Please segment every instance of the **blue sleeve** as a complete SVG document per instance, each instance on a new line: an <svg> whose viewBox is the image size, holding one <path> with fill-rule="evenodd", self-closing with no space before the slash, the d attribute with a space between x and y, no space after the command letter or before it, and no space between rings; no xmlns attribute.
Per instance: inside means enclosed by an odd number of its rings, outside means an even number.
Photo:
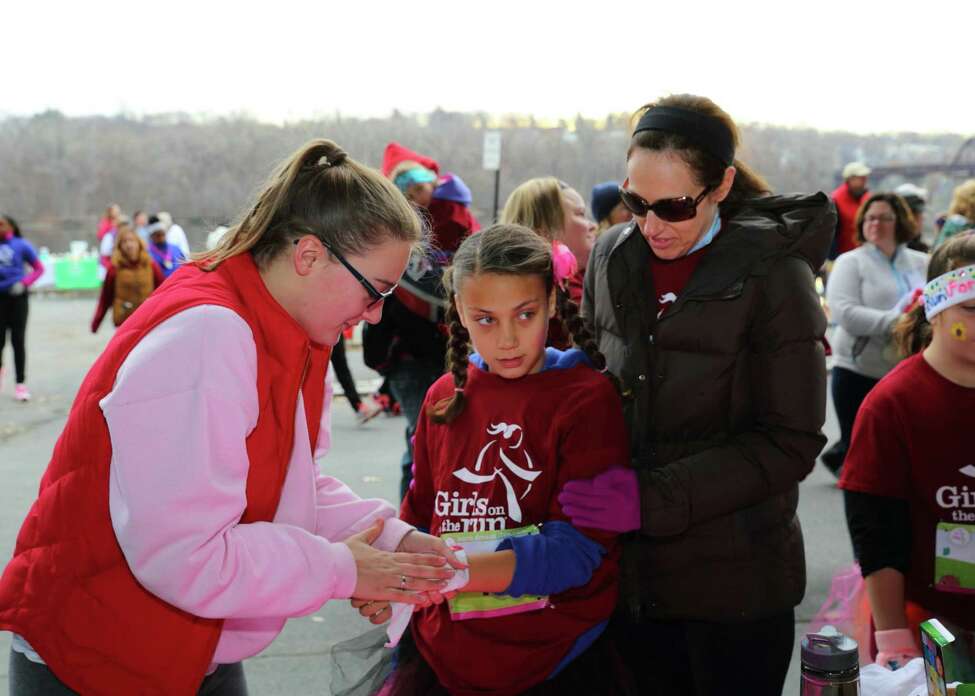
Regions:
<svg viewBox="0 0 975 696"><path fill-rule="evenodd" d="M514 576L510 585L502 594L517 597L524 595L552 595L586 584L599 566L606 551L601 545L585 536L568 523L561 521L543 523L539 534L505 539L498 547L498 551L511 549L515 552L516 562Z"/></svg>
<svg viewBox="0 0 975 696"><path fill-rule="evenodd" d="M26 262L33 267L37 265L38 259L36 251L30 242L21 239L23 257Z"/></svg>

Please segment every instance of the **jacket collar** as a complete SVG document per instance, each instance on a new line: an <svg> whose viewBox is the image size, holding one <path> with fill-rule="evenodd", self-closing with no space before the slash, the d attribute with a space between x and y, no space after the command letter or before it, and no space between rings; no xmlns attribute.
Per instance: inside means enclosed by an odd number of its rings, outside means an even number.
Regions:
<svg viewBox="0 0 975 696"><path fill-rule="evenodd" d="M773 262L787 255L802 257L815 271L825 261L835 227L836 211L825 193L811 195L771 196L755 199L727 214L722 212L725 223L720 234L707 249L680 298L668 308L665 316L674 315L689 300L730 298L739 295L746 279L751 275L765 275ZM650 249L633 220L620 234L611 250L608 265L611 278L626 278L615 290L612 298L618 321L623 326L621 305L634 302L648 304L653 291L650 270Z"/></svg>
<svg viewBox="0 0 975 696"><path fill-rule="evenodd" d="M234 287L246 306L251 310L254 321L260 324L269 338L273 338L278 345L299 346L304 347L313 345L307 333L270 293L250 253L242 253L225 260L220 266L228 272L229 281Z"/></svg>

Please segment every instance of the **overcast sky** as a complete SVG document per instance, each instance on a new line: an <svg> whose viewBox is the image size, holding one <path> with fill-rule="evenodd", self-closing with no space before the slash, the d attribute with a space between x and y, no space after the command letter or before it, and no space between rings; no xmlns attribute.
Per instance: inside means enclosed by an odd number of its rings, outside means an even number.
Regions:
<svg viewBox="0 0 975 696"><path fill-rule="evenodd" d="M765 0L584 1L506 0L435 2L358 0L277 0L257 4L208 0L48 2L0 2L4 58L0 66L0 114L29 114L52 107L72 115L185 111L196 114L248 113L263 120L279 121L326 114L387 115L394 107L406 112L427 112L438 106L448 110L533 114L543 119L624 112L671 91L709 95L739 121L867 132L909 131L975 133L975 95L971 88L975 2L940 0L910 3Z"/></svg>

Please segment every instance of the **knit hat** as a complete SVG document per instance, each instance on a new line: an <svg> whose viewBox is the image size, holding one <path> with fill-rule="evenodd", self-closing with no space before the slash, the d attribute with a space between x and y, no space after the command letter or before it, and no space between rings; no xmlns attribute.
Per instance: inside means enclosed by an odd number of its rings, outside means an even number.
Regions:
<svg viewBox="0 0 975 696"><path fill-rule="evenodd" d="M590 206L595 220L600 222L609 216L613 209L620 203L621 199L619 191L619 183L614 181L609 181L595 185L592 190Z"/></svg>
<svg viewBox="0 0 975 696"><path fill-rule="evenodd" d="M394 141L389 143L385 148L381 170L384 176L389 176L398 164L402 162L409 161L415 162L439 175L439 164L431 158L419 154Z"/></svg>
<svg viewBox="0 0 975 696"><path fill-rule="evenodd" d="M472 202L472 195L470 189L459 176L451 172L448 172L439 179L438 184L433 193L433 198L436 199L452 201L469 206Z"/></svg>
<svg viewBox="0 0 975 696"><path fill-rule="evenodd" d="M910 183L904 183L896 188L893 192L903 198L913 212L923 211L926 205L928 193L926 189L922 188Z"/></svg>

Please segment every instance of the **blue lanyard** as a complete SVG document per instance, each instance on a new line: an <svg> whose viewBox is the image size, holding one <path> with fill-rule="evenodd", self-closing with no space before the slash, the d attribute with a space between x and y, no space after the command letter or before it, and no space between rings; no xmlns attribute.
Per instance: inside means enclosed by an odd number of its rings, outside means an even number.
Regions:
<svg viewBox="0 0 975 696"><path fill-rule="evenodd" d="M897 284L899 293L902 296L912 290L912 286L907 274L898 269L895 264L902 247L898 246L895 250L893 256L888 259L878 247L872 245L876 253L881 254L887 262Z"/></svg>

